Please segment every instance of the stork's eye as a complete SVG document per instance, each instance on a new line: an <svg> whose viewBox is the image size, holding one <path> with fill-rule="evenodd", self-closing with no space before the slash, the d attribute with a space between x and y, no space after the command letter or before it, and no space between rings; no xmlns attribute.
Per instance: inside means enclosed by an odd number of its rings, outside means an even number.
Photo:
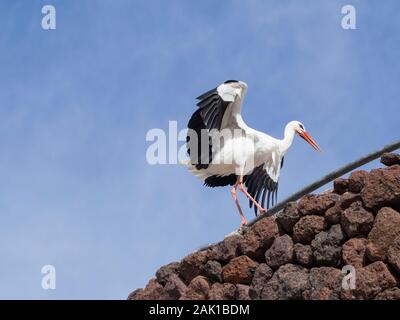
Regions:
<svg viewBox="0 0 400 320"><path fill-rule="evenodd" d="M304 130L304 126L301 124L299 124L299 127L303 130Z"/></svg>

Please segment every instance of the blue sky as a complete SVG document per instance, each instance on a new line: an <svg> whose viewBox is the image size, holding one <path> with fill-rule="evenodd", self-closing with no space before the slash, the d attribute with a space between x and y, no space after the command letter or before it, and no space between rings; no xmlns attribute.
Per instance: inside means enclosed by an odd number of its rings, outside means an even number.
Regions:
<svg viewBox="0 0 400 320"><path fill-rule="evenodd" d="M336 168L399 137L400 26L398 1L310 1L191 1L177 0L128 1L82 0L44 1L2 0L0 7L0 298L69 299L123 299L135 288L144 286L159 266L182 257L204 244L220 240L237 227L240 221L228 189L207 189L180 165L148 165L144 156L149 143L145 141L146 132L153 128L168 129L168 120L177 120L181 130L196 107L194 97L228 79L238 79L248 82L249 88L243 109L243 117L250 126L281 138L286 122L294 119L302 121L324 151L319 155L298 138L286 157L280 183L280 199ZM41 7L52 3L57 9L57 30L44 32L41 27ZM342 30L341 25L341 7L346 4L355 5L357 12L357 30ZM55 265L57 273L57 290L41 289L41 267L48 264ZM246 209L247 217L252 218L252 212ZM377 167L377 161L366 168Z"/></svg>

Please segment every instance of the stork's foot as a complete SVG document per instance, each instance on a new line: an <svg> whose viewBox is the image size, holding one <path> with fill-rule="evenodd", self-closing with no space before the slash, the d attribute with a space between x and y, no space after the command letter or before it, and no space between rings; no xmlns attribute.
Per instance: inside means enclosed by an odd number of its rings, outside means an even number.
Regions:
<svg viewBox="0 0 400 320"><path fill-rule="evenodd" d="M242 218L240 228L241 228L245 226L246 226L247 222L246 219Z"/></svg>
<svg viewBox="0 0 400 320"><path fill-rule="evenodd" d="M260 213L261 214L267 213L266 212L267 210L263 208L262 207L260 211L259 209Z"/></svg>

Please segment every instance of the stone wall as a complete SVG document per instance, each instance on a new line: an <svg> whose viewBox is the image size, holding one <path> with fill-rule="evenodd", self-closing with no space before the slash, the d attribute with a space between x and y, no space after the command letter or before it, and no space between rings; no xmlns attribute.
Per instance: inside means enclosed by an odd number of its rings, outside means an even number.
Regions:
<svg viewBox="0 0 400 320"><path fill-rule="evenodd" d="M237 299L241 300L254 299L400 299L399 277L400 271L400 155L385 154L380 161L388 167L368 171L354 171L347 179L338 179L334 181L333 190L319 195L311 194L303 197L297 202L289 203L276 219L270 218L263 219L246 229L242 235L237 234L226 238L221 242L206 249L188 255L179 262L173 262L160 268L144 289L137 289L129 295L128 299L211 299ZM343 266L351 266L355 272L355 289L342 288L342 280L345 275L342 271Z"/></svg>

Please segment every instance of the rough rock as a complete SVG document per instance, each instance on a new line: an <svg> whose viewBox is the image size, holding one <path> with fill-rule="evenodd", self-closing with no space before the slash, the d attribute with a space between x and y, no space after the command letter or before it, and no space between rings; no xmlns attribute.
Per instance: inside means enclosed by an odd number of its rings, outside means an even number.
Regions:
<svg viewBox="0 0 400 320"><path fill-rule="evenodd" d="M341 216L341 224L346 233L349 237L353 237L361 235L367 235L371 229L374 221L374 215L363 208L362 203L358 201L351 204L350 207L345 210L344 211Z"/></svg>
<svg viewBox="0 0 400 320"><path fill-rule="evenodd" d="M132 292L128 298L128 299L133 300L162 300L166 299L166 294L162 285L157 282L155 278L152 278L148 283L144 289L135 290L133 293Z"/></svg>
<svg viewBox="0 0 400 320"><path fill-rule="evenodd" d="M365 185L365 181L368 175L368 172L364 170L357 170L359 171L354 171L350 176L348 180L348 190L353 193L360 193Z"/></svg>
<svg viewBox="0 0 400 320"><path fill-rule="evenodd" d="M236 286L236 300L251 300L250 296L249 295L249 287L248 285L238 284Z"/></svg>
<svg viewBox="0 0 400 320"><path fill-rule="evenodd" d="M285 207L282 212L277 215L276 219L277 223L281 226L283 230L290 234L292 234L294 225L298 222L301 217L301 216L297 208L297 203L295 202L289 202Z"/></svg>
<svg viewBox="0 0 400 320"><path fill-rule="evenodd" d="M344 264L354 266L352 267L359 268L363 267L366 261L366 253L365 255L366 249L367 239L363 238L352 238L343 244L342 249L342 257Z"/></svg>
<svg viewBox="0 0 400 320"><path fill-rule="evenodd" d="M209 260L216 260L223 263L227 262L232 259L238 255L238 244L242 241L243 237L240 235L234 235L226 238L221 242L215 245L209 247L206 254Z"/></svg>
<svg viewBox="0 0 400 320"><path fill-rule="evenodd" d="M198 251L187 256L182 260L179 266L178 271L181 278L187 282L185 283L190 283L191 280L202 273L203 269L203 265L205 264L207 260L206 251Z"/></svg>
<svg viewBox="0 0 400 320"><path fill-rule="evenodd" d="M239 283L244 284L250 284L252 280L253 276L258 264L247 256L243 255L235 258L230 261L227 265L223 267L222 276L223 274L223 280L226 282L235 284Z"/></svg>
<svg viewBox="0 0 400 320"><path fill-rule="evenodd" d="M340 221L342 213L342 209L339 204L337 204L332 207L328 209L325 213L325 219L327 223L332 224L336 224L340 223Z"/></svg>
<svg viewBox="0 0 400 320"><path fill-rule="evenodd" d="M177 274L180 264L179 262L173 262L161 267L156 273L156 278L159 283L163 285L167 282L169 277L173 274Z"/></svg>
<svg viewBox="0 0 400 320"><path fill-rule="evenodd" d="M362 200L367 209L377 210L382 207L389 206L393 208L400 208L400 164L382 169L376 169L371 171L366 180L366 182L361 194Z"/></svg>
<svg viewBox="0 0 400 320"><path fill-rule="evenodd" d="M239 243L239 247L242 254L246 255L253 259L262 260L265 252L272 244L275 238L278 236L279 232L278 226L276 222L273 218L264 218L254 224L250 230L244 235L243 240Z"/></svg>
<svg viewBox="0 0 400 320"><path fill-rule="evenodd" d="M317 266L339 266L341 263L341 245L345 239L345 236L339 224L333 226L327 231L323 231L316 235L314 239L311 243L311 247L313 252L314 260Z"/></svg>
<svg viewBox="0 0 400 320"><path fill-rule="evenodd" d="M206 277L212 281L221 282L222 282L222 268L221 264L217 261L213 260L209 260L204 266L203 268L203 272Z"/></svg>
<svg viewBox="0 0 400 320"><path fill-rule="evenodd" d="M396 286L396 280L387 267L383 262L378 261L360 269L356 269L356 276L355 289L347 289L349 290L342 289L341 298L344 299L354 299L359 300L374 299L377 295L385 290Z"/></svg>
<svg viewBox="0 0 400 320"><path fill-rule="evenodd" d="M353 193L349 192L345 192L340 198L337 204L342 210L344 210L348 208L353 203L359 201L361 201L361 196L358 194Z"/></svg>
<svg viewBox="0 0 400 320"><path fill-rule="evenodd" d="M366 252L369 259L373 261L382 260L383 262L386 258L387 252L390 246L399 235L400 237L400 213L388 207L383 207L385 208L380 209L375 219L372 229L368 235L368 242Z"/></svg>
<svg viewBox="0 0 400 320"><path fill-rule="evenodd" d="M380 161L381 163L387 166L400 165L400 156L399 154L391 153L386 153L382 155Z"/></svg>
<svg viewBox="0 0 400 320"><path fill-rule="evenodd" d="M140 288L135 290L129 294L127 300L140 300L141 295L143 291L143 290L144 289Z"/></svg>
<svg viewBox="0 0 400 320"><path fill-rule="evenodd" d="M236 286L230 283L222 283L224 284L218 283L214 283L211 287L207 297L211 300L231 300L235 299L236 290Z"/></svg>
<svg viewBox="0 0 400 320"><path fill-rule="evenodd" d="M287 264L282 266L277 270L269 281L265 285L262 290L261 295L261 299L266 300L297 299L295 300L303 299L307 299L306 293L308 293L310 289L309 275L307 269L297 265L291 264Z"/></svg>
<svg viewBox="0 0 400 320"><path fill-rule="evenodd" d="M375 298L375 300L400 300L400 289L397 287L396 287L389 289L385 290L377 295Z"/></svg>
<svg viewBox="0 0 400 320"><path fill-rule="evenodd" d="M319 215L324 214L326 210L335 205L335 204L339 197L336 193L325 193L318 195L313 194L307 195L301 198L298 204L298 208L299 212L303 215Z"/></svg>
<svg viewBox="0 0 400 320"><path fill-rule="evenodd" d="M259 264L255 271L252 282L249 289L249 296L253 299L257 300L260 299L261 292L266 282L272 278L273 272L271 268L266 264L264 263L260 263L262 264Z"/></svg>
<svg viewBox="0 0 400 320"><path fill-rule="evenodd" d="M340 195L348 191L348 179L338 178L334 180L333 184L334 188L334 192Z"/></svg>
<svg viewBox="0 0 400 320"><path fill-rule="evenodd" d="M311 242L315 235L322 231L322 230L326 229L327 225L326 221L325 221L324 217L313 215L308 215L301 218L295 225L293 229L293 240L296 242L306 243L306 244Z"/></svg>
<svg viewBox="0 0 400 320"><path fill-rule="evenodd" d="M180 298L180 300L205 300L208 298L208 294L210 290L210 286L208 280L203 276L197 276L191 281L189 285L185 290L183 294Z"/></svg>
<svg viewBox="0 0 400 320"><path fill-rule="evenodd" d="M400 236L398 236L390 246L387 253L388 261L391 266L397 271L399 278L400 276Z"/></svg>
<svg viewBox="0 0 400 320"><path fill-rule="evenodd" d="M184 293L187 287L184 282L180 279L178 275L174 274L171 274L168 278L168 280L165 285L164 287L164 291L167 298L166 299L176 300L180 298Z"/></svg>
<svg viewBox="0 0 400 320"><path fill-rule="evenodd" d="M293 241L289 235L282 235L284 236L277 237L274 241L271 247L266 251L265 255L265 259L267 263L271 268L276 269L285 264L292 262L293 258Z"/></svg>
<svg viewBox="0 0 400 320"><path fill-rule="evenodd" d="M293 251L294 251L294 258L297 263L305 267L311 267L313 264L314 259L313 256L313 252L310 245L303 245L299 243L295 243Z"/></svg>
<svg viewBox="0 0 400 320"><path fill-rule="evenodd" d="M312 268L310 271L310 277L309 275L311 289L310 290L310 300L339 300L340 298L341 289L343 276L342 272L338 269L330 267L321 267L319 268Z"/></svg>

